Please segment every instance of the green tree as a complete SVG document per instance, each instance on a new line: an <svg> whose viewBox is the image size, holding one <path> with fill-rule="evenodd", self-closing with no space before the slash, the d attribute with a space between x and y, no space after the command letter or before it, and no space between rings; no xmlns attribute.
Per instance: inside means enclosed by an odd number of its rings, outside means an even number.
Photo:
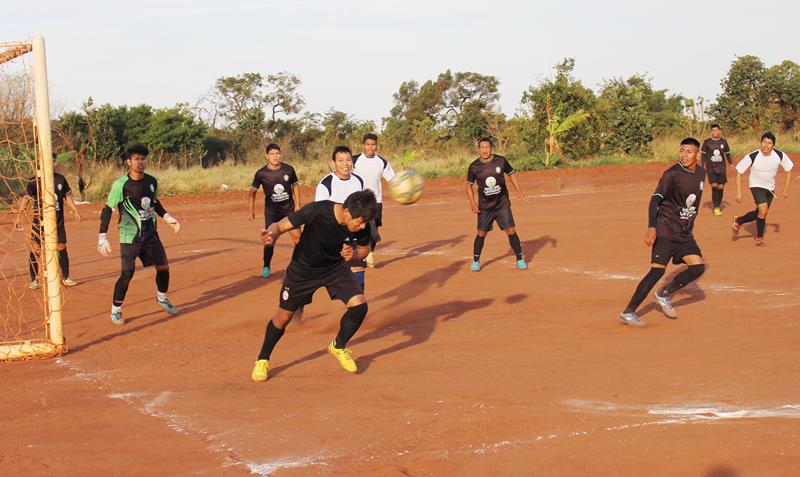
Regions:
<svg viewBox="0 0 800 477"><path fill-rule="evenodd" d="M757 56L748 55L735 58L726 76L721 82L722 92L717 98L716 104L712 105L709 109L710 114L720 123L734 129L751 128L755 130L761 130L767 121L767 111L769 103L769 93L765 87L766 77L766 69L764 64Z"/></svg>
<svg viewBox="0 0 800 477"><path fill-rule="evenodd" d="M768 68L765 73L764 84L775 113L776 119L783 130L791 130L800 127L800 65L786 59L781 63Z"/></svg>
<svg viewBox="0 0 800 477"><path fill-rule="evenodd" d="M155 157L158 165L165 161L169 163L178 163L184 167L189 167L191 158L196 158L198 165L205 152L203 145L207 135L206 125L196 120L186 104L180 104L173 108L162 109L155 111L143 141L148 145Z"/></svg>

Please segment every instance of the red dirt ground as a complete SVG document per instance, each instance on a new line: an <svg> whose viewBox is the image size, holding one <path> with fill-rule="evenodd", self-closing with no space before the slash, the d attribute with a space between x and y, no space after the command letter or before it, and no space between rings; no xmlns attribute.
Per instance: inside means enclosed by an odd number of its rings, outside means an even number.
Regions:
<svg viewBox="0 0 800 477"><path fill-rule="evenodd" d="M287 237L280 240L269 281L260 279L259 223L247 222L244 194L165 198L166 208L184 223L180 236L161 228L172 266L170 298L182 311L173 318L154 304L154 270L138 271L123 309L129 322L120 328L109 323L108 308L119 264L116 245L113 258L103 259L95 251L99 204L80 206L86 221L68 224L73 274L82 284L69 290L64 326L71 352L55 360L0 363L6 395L1 401L0 475L205 475L346 476L521 475L650 475L703 476L800 475L800 293L795 266L800 248L799 196L776 200L768 219L767 248L754 247L750 227L732 241L730 219L753 207L748 190L742 204L734 203L732 186L726 192L724 217L714 217L708 208L709 190L695 232L708 264L706 275L676 296L679 320L667 320L648 299L641 314L648 326L636 330L617 324L617 315L648 268L649 249L642 244L648 198L666 164L519 174L529 203L514 202L514 211L530 270L517 271L505 237L496 231L488 236L481 273L468 272L475 221L467 205L460 179L429 181L422 201L414 206L387 206L377 269L366 272L370 315L351 345L361 371L347 375L324 350L336 331L343 306L321 291L300 322L294 322L273 355L270 381L254 384L249 378L291 251Z"/></svg>

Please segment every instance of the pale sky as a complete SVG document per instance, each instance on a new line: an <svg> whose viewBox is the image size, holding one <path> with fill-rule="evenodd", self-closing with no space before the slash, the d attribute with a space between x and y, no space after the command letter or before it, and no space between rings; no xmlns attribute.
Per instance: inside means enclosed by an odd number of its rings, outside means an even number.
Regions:
<svg viewBox="0 0 800 477"><path fill-rule="evenodd" d="M279 0L142 0L131 2L92 0L40 0L32 4L19 0L1 0L0 41L21 40L40 33L46 38L51 98L64 109L76 109L90 95L99 103L136 105L144 102L158 108L185 101L192 104L209 91L218 77L257 71L265 75L285 70L300 76L307 110L321 113L333 107L359 118L379 121L392 107L392 95L403 81L415 79L421 83L448 69L494 75L500 79L501 109L510 116L517 110L524 89L554 74L551 68L565 57L576 58L575 76L597 92L604 79L640 73L652 78L654 86L692 97L700 96L713 100L721 90L719 84L736 55L756 54L769 66L787 59L800 63L800 37L792 32L800 25L800 1L776 1L578 1L546 2L499 0L481 2L442 0L371 1Z"/></svg>

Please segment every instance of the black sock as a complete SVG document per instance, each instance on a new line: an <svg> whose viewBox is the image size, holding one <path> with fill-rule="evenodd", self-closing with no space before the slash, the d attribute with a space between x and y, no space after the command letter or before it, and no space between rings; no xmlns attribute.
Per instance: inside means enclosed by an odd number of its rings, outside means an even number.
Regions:
<svg viewBox="0 0 800 477"><path fill-rule="evenodd" d="M66 249L58 251L58 257L59 265L61 269L63 279L70 276L69 271L69 259L68 254Z"/></svg>
<svg viewBox="0 0 800 477"><path fill-rule="evenodd" d="M168 293L169 284L169 280L170 276L169 269L163 271L159 270L156 271L156 283L158 292L164 293Z"/></svg>
<svg viewBox="0 0 800 477"><path fill-rule="evenodd" d="M517 260L522 260L523 258L521 243L519 238L516 233L507 237L509 242L516 256Z"/></svg>
<svg viewBox="0 0 800 477"><path fill-rule="evenodd" d="M742 225L746 223L752 222L758 218L758 209L751 211L744 215L736 219L736 222Z"/></svg>
<svg viewBox="0 0 800 477"><path fill-rule="evenodd" d="M345 348L347 343L355 334L363 322L368 310L368 306L366 302L361 304L347 309L340 321L340 329L336 337L334 346L338 349Z"/></svg>
<svg viewBox="0 0 800 477"><path fill-rule="evenodd" d="M623 312L634 312L644 300L648 294L663 276L665 273L665 268L651 268L649 272L645 275L638 285L628 305Z"/></svg>
<svg viewBox="0 0 800 477"><path fill-rule="evenodd" d="M260 360L266 360L270 359L271 354L274 348L285 332L285 329L279 329L274 325L272 320L270 320L265 331L265 337L258 358Z"/></svg>
<svg viewBox="0 0 800 477"><path fill-rule="evenodd" d="M696 265L691 265L685 270L674 277L672 281L671 281L660 290L659 294L663 296L669 296L698 278L704 273L705 268L705 264L700 264Z"/></svg>
<svg viewBox="0 0 800 477"><path fill-rule="evenodd" d="M274 252L274 246L266 246L266 244L263 248L263 266L266 267L270 267L271 262Z"/></svg>
<svg viewBox="0 0 800 477"><path fill-rule="evenodd" d="M484 246L485 236L476 235L474 242L474 252L473 257L474 261L479 261L483 246Z"/></svg>
<svg viewBox="0 0 800 477"><path fill-rule="evenodd" d="M723 191L722 189L714 188L712 191L712 200L714 208L719 208L721 204L722 199Z"/></svg>
<svg viewBox="0 0 800 477"><path fill-rule="evenodd" d="M38 263L36 254L33 252L29 252L29 272L31 277L31 281L37 280L38 270Z"/></svg>
<svg viewBox="0 0 800 477"><path fill-rule="evenodd" d="M756 220L757 228L757 237L764 237L765 230L766 220L761 218L757 218Z"/></svg>
<svg viewBox="0 0 800 477"><path fill-rule="evenodd" d="M123 302L127 292L129 284L134 274L134 270L122 270L120 276L114 286L113 304L116 306L121 306Z"/></svg>

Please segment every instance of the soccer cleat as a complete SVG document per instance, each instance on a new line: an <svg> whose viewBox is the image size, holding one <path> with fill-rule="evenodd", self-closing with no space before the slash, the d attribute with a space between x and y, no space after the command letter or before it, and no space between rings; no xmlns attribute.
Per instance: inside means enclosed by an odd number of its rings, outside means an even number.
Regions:
<svg viewBox="0 0 800 477"><path fill-rule="evenodd" d="M742 225L737 222L738 216L734 216L734 218L732 228L735 233L738 233L742 226Z"/></svg>
<svg viewBox="0 0 800 477"><path fill-rule="evenodd" d="M663 313L670 319L676 319L678 316L671 304L671 300L669 296L662 296L656 291L654 294L654 299L661 308Z"/></svg>
<svg viewBox="0 0 800 477"><path fill-rule="evenodd" d="M110 316L113 324L120 325L125 323L125 319L123 318L122 313L121 311L112 311Z"/></svg>
<svg viewBox="0 0 800 477"><path fill-rule="evenodd" d="M32 290L39 289L40 287L38 280L34 279L29 283L28 288Z"/></svg>
<svg viewBox="0 0 800 477"><path fill-rule="evenodd" d="M764 237L757 237L755 240L755 245L761 247L766 245Z"/></svg>
<svg viewBox="0 0 800 477"><path fill-rule="evenodd" d="M262 271L260 275L261 278L268 278L270 275L270 268L268 267L263 267Z"/></svg>
<svg viewBox="0 0 800 477"><path fill-rule="evenodd" d="M528 266L524 259L520 259L519 261L518 259L516 264L518 269L522 270L526 270L528 267Z"/></svg>
<svg viewBox="0 0 800 477"><path fill-rule="evenodd" d="M714 208L713 213L713 215L717 216L721 216L722 214L721 209L717 207L718 208Z"/></svg>
<svg viewBox="0 0 800 477"><path fill-rule="evenodd" d="M328 352L338 359L337 360L343 369L351 373L355 373L357 370L357 366L351 355L351 350L346 348L340 349L335 347L335 343L333 340L328 347Z"/></svg>
<svg viewBox="0 0 800 477"><path fill-rule="evenodd" d="M645 323L633 312L622 312L619 318L619 322L622 324L632 326L644 326Z"/></svg>
<svg viewBox="0 0 800 477"><path fill-rule="evenodd" d="M366 256L365 261L366 263L369 268L374 268L375 265L373 252L371 252Z"/></svg>
<svg viewBox="0 0 800 477"><path fill-rule="evenodd" d="M258 359L255 363L251 376L252 380L258 382L262 382L267 381L268 377L269 365L268 360L264 359Z"/></svg>
<svg viewBox="0 0 800 477"><path fill-rule="evenodd" d="M176 307L174 307L168 299L163 300L157 299L156 302L165 309L166 312L170 314L174 314L178 313L178 311Z"/></svg>
<svg viewBox="0 0 800 477"><path fill-rule="evenodd" d="M479 261L473 261L470 267L470 270L474 272L480 271L481 267Z"/></svg>
<svg viewBox="0 0 800 477"><path fill-rule="evenodd" d="M63 284L68 287L75 286L79 283L78 282L72 278L68 276L69 277L64 278L62 281Z"/></svg>

